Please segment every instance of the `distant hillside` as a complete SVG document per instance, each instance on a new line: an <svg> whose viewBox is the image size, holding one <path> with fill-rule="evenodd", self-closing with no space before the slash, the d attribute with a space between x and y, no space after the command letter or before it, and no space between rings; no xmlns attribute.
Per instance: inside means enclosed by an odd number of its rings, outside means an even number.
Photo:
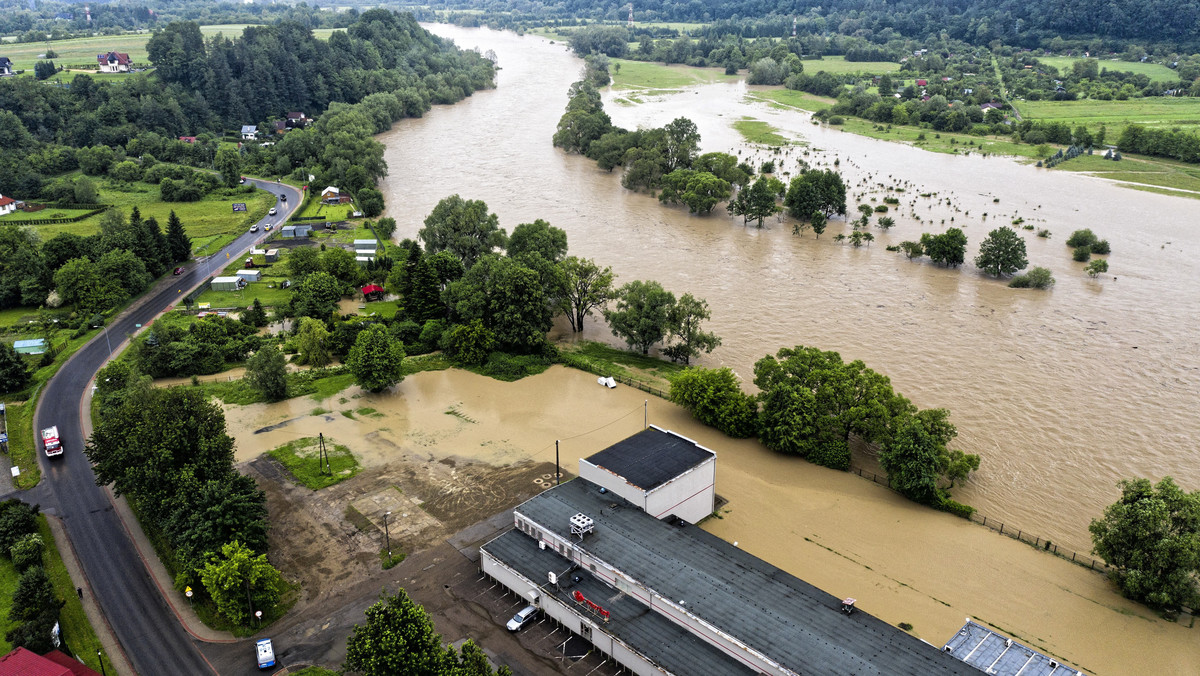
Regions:
<svg viewBox="0 0 1200 676"><path fill-rule="evenodd" d="M946 33L949 37L983 45L997 39L1006 44L1032 47L1056 37L1079 40L1101 38L1108 49L1120 49L1111 41L1164 42L1194 48L1200 45L1200 0L1051 0L1042 3L1025 0L887 0L639 0L633 4L637 22L697 22L734 21L759 27L771 23L779 34L790 34L794 16L802 33L838 32L884 43L893 36L921 39ZM472 2L453 1L443 4L422 4L423 8L440 9L469 8L482 9L487 13L518 11L520 17L597 18L620 20L626 16L625 4L587 0L540 1L536 0L480 0Z"/></svg>

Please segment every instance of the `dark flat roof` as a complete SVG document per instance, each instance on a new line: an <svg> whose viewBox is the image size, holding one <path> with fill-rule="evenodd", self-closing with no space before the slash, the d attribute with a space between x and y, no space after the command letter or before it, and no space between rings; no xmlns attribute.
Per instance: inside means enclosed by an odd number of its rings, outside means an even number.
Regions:
<svg viewBox="0 0 1200 676"><path fill-rule="evenodd" d="M969 674L977 676L978 670L859 609L849 616L840 612L841 600L692 525L671 525L656 519L612 493L599 494L599 486L579 478L546 491L517 507L515 511L571 541L569 518L578 512L594 518L595 530L582 541L582 548L664 597L682 604L687 610L790 669L800 673L878 674L882 675ZM867 608L870 599L860 599Z"/></svg>
<svg viewBox="0 0 1200 676"><path fill-rule="evenodd" d="M717 676L754 676L760 672L744 665L632 598L624 595L614 595L612 588L581 568L570 573L573 564L550 548L540 550L535 540L518 530L511 530L481 548L513 568L568 606L576 608L579 614L589 618L602 630L616 637L658 665L675 674ZM571 595L576 590L611 613L607 624L578 605ZM548 572L558 573L558 590L548 584ZM581 580L577 583L572 580L577 576Z"/></svg>
<svg viewBox="0 0 1200 676"><path fill-rule="evenodd" d="M716 455L712 452L685 438L654 427L650 427L587 458L588 462L612 472L645 491L652 490Z"/></svg>

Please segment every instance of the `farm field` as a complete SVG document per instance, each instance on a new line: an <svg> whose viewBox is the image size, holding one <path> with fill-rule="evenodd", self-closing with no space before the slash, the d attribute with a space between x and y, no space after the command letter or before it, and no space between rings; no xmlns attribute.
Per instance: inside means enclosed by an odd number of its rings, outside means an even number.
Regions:
<svg viewBox="0 0 1200 676"><path fill-rule="evenodd" d="M613 59L609 62L614 66L620 64L619 72L612 68L614 81L612 86L617 89L632 89L663 90L716 82L730 82L738 80L740 75L725 75L723 68L700 68L681 65L664 65L659 63Z"/></svg>
<svg viewBox="0 0 1200 676"><path fill-rule="evenodd" d="M56 64L69 68L84 64L95 65L97 54L113 51L128 53L136 66L149 66L146 45L152 34L141 33L111 36L95 36L34 43L4 43L0 48L0 54L13 60L14 68L32 70L39 56L49 49L58 54L53 60ZM248 24L201 25L201 32L208 38L219 33L232 37L240 34Z"/></svg>
<svg viewBox="0 0 1200 676"><path fill-rule="evenodd" d="M275 202L275 195L261 190L249 194L227 195L218 191L197 202L160 202L158 187L140 182L132 184L132 191L128 192L116 189L106 180L96 180L100 203L114 205L127 213L136 205L144 218L155 217L164 230L172 209L181 220L187 233L192 240L194 254L201 255L218 249L241 233L242 229L262 217ZM44 242L65 231L85 236L98 232L102 213L74 223L37 225L33 226ZM21 213L21 217L29 218L47 217L51 214L68 211L51 208L32 214ZM232 212L234 202L246 202L247 212Z"/></svg>
<svg viewBox="0 0 1200 676"><path fill-rule="evenodd" d="M1179 78L1175 71L1161 64L1119 61L1115 60L1099 60L1099 68L1115 72L1124 72L1147 75L1152 81L1169 82L1176 82ZM1045 65L1054 67L1061 72L1070 71L1074 62L1084 60L1072 57L1039 57L1038 61Z"/></svg>
<svg viewBox="0 0 1200 676"><path fill-rule="evenodd" d="M6 42L0 43L0 55L12 59L14 70L26 70L31 73L40 56L48 50L52 50L58 55L52 59L56 65L70 68L95 64L97 54L115 51L129 54L136 68L150 66L146 45L152 34L142 33L111 36L94 36L45 42L27 43ZM201 26L200 30L206 38L220 34L231 38L240 35L249 24L218 24ZM70 70L52 77L50 81L69 82L78 74ZM327 39L337 29L313 29L312 34L319 39ZM104 74L93 73L105 79L122 79L137 75L128 73Z"/></svg>
<svg viewBox="0 0 1200 676"><path fill-rule="evenodd" d="M1128 124L1134 123L1155 127L1185 127L1200 128L1200 98L1188 97L1155 97L1122 101L1079 100L1075 101L1024 101L1017 104L1024 118L1048 122L1064 122L1073 127L1082 124L1094 130L1106 124L1109 143L1114 142Z"/></svg>
<svg viewBox="0 0 1200 676"><path fill-rule="evenodd" d="M804 72L811 74L824 71L833 74L861 73L874 75L900 71L900 64L893 62L862 62L846 61L843 56L826 56L819 60L803 60Z"/></svg>

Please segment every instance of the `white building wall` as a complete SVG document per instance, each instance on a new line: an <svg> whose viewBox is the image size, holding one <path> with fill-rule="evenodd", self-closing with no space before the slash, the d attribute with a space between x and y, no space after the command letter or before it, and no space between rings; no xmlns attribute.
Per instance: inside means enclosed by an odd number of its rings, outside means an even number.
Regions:
<svg viewBox="0 0 1200 676"><path fill-rule="evenodd" d="M581 477L603 487L646 511L646 494L642 489L627 482L625 478L591 463L585 459L581 459L579 467Z"/></svg>
<svg viewBox="0 0 1200 676"><path fill-rule="evenodd" d="M645 498L645 511L656 518L663 518L672 514L690 523L696 523L713 513L715 505L715 456L649 492Z"/></svg>

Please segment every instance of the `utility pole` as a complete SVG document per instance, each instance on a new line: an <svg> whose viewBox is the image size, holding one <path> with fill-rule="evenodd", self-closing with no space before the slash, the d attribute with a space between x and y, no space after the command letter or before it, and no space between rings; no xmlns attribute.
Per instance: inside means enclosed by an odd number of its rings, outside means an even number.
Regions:
<svg viewBox="0 0 1200 676"><path fill-rule="evenodd" d="M389 561L392 555L390 545L390 534L388 524L388 518L391 512L387 510L384 515L385 535L385 545L388 553Z"/></svg>

